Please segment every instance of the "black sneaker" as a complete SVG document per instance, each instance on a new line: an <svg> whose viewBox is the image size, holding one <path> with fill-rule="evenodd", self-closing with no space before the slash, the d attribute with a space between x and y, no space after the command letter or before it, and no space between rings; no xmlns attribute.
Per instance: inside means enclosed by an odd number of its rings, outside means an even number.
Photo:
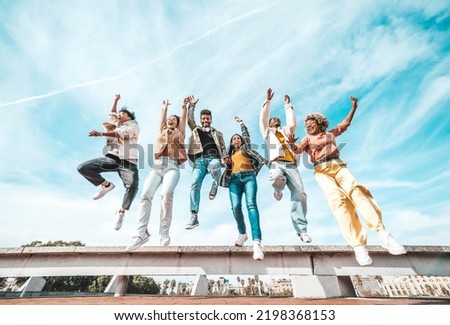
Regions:
<svg viewBox="0 0 450 325"><path fill-rule="evenodd" d="M193 229L199 226L198 217L196 213L192 213L191 218L188 224L186 225L185 229L190 230L188 229Z"/></svg>

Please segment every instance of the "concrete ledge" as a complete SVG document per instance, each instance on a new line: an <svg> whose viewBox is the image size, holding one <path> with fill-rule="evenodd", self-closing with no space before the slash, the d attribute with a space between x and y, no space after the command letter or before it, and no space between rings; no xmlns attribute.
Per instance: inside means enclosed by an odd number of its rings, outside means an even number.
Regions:
<svg viewBox="0 0 450 325"><path fill-rule="evenodd" d="M252 259L253 250L251 246L240 247L230 246L145 246L133 252L126 252L124 247L44 247L0 248L0 277L88 276L112 275L115 283L108 287L108 292L115 291L117 296L125 293L127 277L131 275L194 275L197 279L195 295L206 294L207 275L285 275L291 278L296 297L325 297L350 296L348 283L343 279L352 275L411 275L450 276L450 246L406 246L407 255L393 256L379 246L367 246L373 260L373 265L363 267L358 265L354 257L353 248L346 246L264 246L265 256L264 261L256 261Z"/></svg>
<svg viewBox="0 0 450 325"><path fill-rule="evenodd" d="M252 252L252 246L237 247L231 246L144 246L133 252L125 252L125 246L71 246L69 247L36 247L0 248L0 255L7 254L47 254L45 253L60 254L80 253L89 254L115 254L119 253L128 254L138 254L151 253L155 254L159 253L164 254L169 253L190 253L199 254L203 253L207 254L216 253L237 253ZM313 254L349 253L353 254L353 250L350 246L344 245L329 245L323 246L319 245L297 246L264 246L265 253L284 253L293 252L297 253L301 252ZM450 253L450 246L405 246L408 253L422 253L427 254L446 253ZM388 254L387 251L380 246L369 246L367 248L371 254L375 253Z"/></svg>

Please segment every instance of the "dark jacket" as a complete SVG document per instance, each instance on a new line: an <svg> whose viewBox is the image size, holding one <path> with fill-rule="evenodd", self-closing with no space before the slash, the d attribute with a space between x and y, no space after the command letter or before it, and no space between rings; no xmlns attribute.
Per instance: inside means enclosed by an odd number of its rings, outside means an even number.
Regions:
<svg viewBox="0 0 450 325"><path fill-rule="evenodd" d="M240 123L242 132L242 136L244 143L239 149L247 153L251 159L254 173L256 177L263 165L268 165L268 161L255 150L251 148L251 141L249 133L247 128L243 122ZM223 173L220 180L220 186L225 187L229 187L230 179L232 175L232 168L227 167Z"/></svg>

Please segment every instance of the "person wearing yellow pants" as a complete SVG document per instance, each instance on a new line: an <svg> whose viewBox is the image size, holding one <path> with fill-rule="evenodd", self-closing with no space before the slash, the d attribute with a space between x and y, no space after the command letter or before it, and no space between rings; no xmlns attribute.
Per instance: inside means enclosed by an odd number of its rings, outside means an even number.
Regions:
<svg viewBox="0 0 450 325"><path fill-rule="evenodd" d="M395 255L407 254L405 248L396 241L390 233L386 231L383 223L381 210L369 190L362 185L358 183L347 167L346 163L340 159L340 153L336 145L336 137L345 132L350 125L357 108L357 98L351 97L352 106L348 116L339 124L328 132L329 121L324 115L317 113L308 114L305 119L305 124L307 135L296 146L294 135L289 138L292 150L297 154L307 151L314 166L314 174L317 182L326 196L330 207L339 224L342 233L349 245L354 248L356 261L363 266L373 264L366 248L367 240L367 234L360 221L357 212L357 208L364 218L366 224L369 229L378 232L382 247L388 250L390 254Z"/></svg>

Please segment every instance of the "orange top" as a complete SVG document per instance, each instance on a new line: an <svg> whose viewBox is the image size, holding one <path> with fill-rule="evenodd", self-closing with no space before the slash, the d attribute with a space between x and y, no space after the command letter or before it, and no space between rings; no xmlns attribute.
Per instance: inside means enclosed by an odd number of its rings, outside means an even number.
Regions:
<svg viewBox="0 0 450 325"><path fill-rule="evenodd" d="M231 158L232 160L232 174L233 174L245 171L253 171L253 168L252 161L249 155L245 152L241 150L236 150L233 154Z"/></svg>

